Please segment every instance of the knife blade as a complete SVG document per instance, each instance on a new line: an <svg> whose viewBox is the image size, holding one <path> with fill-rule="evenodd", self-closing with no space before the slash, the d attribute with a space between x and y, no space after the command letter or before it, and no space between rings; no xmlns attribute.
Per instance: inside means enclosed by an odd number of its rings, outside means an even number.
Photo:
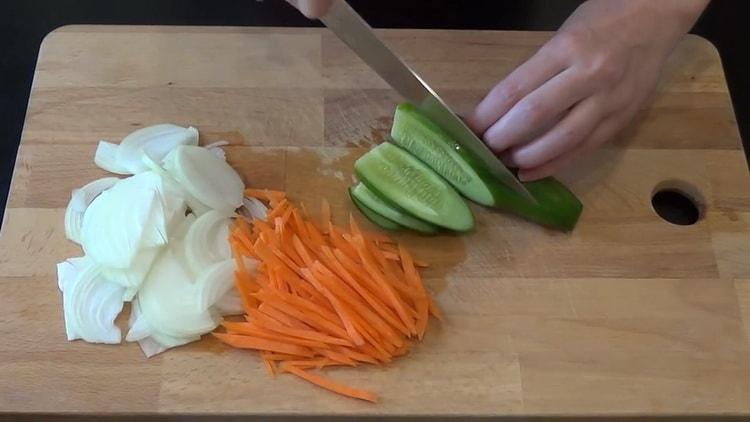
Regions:
<svg viewBox="0 0 750 422"><path fill-rule="evenodd" d="M375 34L367 22L344 0L334 0L326 14L320 20L382 78L401 95L452 136L460 146L470 151L484 163L492 175L513 190L536 203L536 200L515 176L474 133L421 78L388 48Z"/></svg>

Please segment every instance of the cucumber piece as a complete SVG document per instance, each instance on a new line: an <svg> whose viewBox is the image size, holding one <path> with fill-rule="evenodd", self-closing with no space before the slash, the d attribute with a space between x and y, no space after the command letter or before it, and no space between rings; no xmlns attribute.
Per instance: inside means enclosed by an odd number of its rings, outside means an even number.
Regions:
<svg viewBox="0 0 750 422"><path fill-rule="evenodd" d="M391 132L391 141L405 149L432 168L452 184L458 191L471 200L480 204L501 209L542 225L563 230L571 230L576 224L582 210L582 205L572 192L554 178L548 178L524 184L538 202L534 203L506 186L492 175L474 154L458 145L445 131L409 103L402 103L397 107Z"/></svg>
<svg viewBox="0 0 750 422"><path fill-rule="evenodd" d="M381 215L369 208L356 197L353 192L353 188L349 188L349 191L352 201L362 214L369 220L376 225L386 230L395 231L403 229L403 226Z"/></svg>
<svg viewBox="0 0 750 422"><path fill-rule="evenodd" d="M436 233L440 230L437 226L421 220L408 214L383 200L370 190L361 182L353 188L349 188L353 200L358 201L370 210L387 219L399 225L424 233Z"/></svg>
<svg viewBox="0 0 750 422"><path fill-rule="evenodd" d="M427 222L456 231L470 231L474 226L474 216L466 203L460 196L445 180L426 165L406 151L391 143L382 143L358 159L354 166L357 177L374 193L386 201L394 204L408 213Z"/></svg>

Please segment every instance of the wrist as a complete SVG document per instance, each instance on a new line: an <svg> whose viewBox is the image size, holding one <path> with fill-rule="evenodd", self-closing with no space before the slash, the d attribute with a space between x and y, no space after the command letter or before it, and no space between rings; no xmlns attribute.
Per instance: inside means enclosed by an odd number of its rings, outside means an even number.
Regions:
<svg viewBox="0 0 750 422"><path fill-rule="evenodd" d="M670 50L693 26L710 2L710 0L667 0L653 1L645 0L642 4L646 7L659 24L664 31L663 42L663 46Z"/></svg>

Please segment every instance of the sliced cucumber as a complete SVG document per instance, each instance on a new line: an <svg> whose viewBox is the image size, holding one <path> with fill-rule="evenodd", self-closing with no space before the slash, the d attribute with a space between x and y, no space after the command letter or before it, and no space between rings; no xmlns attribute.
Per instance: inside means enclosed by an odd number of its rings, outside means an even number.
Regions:
<svg viewBox="0 0 750 422"><path fill-rule="evenodd" d="M445 180L426 165L406 151L393 144L382 143L355 161L355 174L374 193L387 201L392 203L414 216L430 223L456 231L468 231L474 227L474 216L466 203L460 196Z"/></svg>
<svg viewBox="0 0 750 422"><path fill-rule="evenodd" d="M366 218L376 225L386 230L397 231L403 229L403 226L381 215L369 208L356 197L353 192L354 188L349 188L350 197L355 205Z"/></svg>
<svg viewBox="0 0 750 422"><path fill-rule="evenodd" d="M359 183L356 187L350 189L350 193L354 201L358 201L370 210L387 219L405 227L424 233L437 233L441 228L412 216L385 201L366 187L363 183Z"/></svg>
<svg viewBox="0 0 750 422"><path fill-rule="evenodd" d="M397 107L391 132L391 141L410 152L441 175L466 197L477 203L502 209L543 225L569 231L574 227L582 211L582 205L572 192L552 177L524 184L538 202L531 201L517 193L492 176L481 161L469 151L459 146L445 131L416 109L412 104L402 103Z"/></svg>

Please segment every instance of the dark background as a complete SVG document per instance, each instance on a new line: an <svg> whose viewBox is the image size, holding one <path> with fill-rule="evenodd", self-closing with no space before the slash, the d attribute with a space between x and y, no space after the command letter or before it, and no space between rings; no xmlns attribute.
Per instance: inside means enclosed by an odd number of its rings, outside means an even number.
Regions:
<svg viewBox="0 0 750 422"><path fill-rule="evenodd" d="M0 214L4 209L21 132L39 45L46 34L58 27L68 24L140 24L185 25L270 26L321 26L316 22L309 21L281 0L0 0ZM570 0L349 0L373 27L529 30L555 30L582 1ZM721 55L746 151L750 134L750 7L748 0L714 0L691 32L704 36L716 45Z"/></svg>

